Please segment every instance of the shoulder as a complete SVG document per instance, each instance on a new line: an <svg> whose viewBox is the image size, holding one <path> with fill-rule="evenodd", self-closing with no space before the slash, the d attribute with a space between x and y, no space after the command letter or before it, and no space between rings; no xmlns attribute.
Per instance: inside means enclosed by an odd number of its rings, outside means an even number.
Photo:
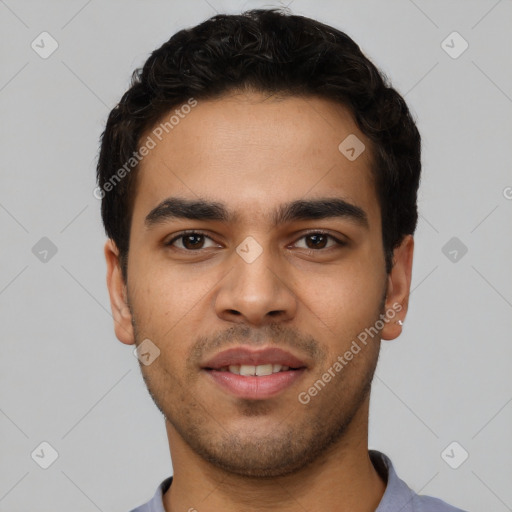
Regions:
<svg viewBox="0 0 512 512"><path fill-rule="evenodd" d="M447 503L440 499L434 497L423 495L415 495L413 499L413 503L412 510L415 512L468 512L453 506Z"/></svg>
<svg viewBox="0 0 512 512"><path fill-rule="evenodd" d="M437 498L424 495L420 495L413 491L403 480L399 478L390 459L384 454L376 450L369 450L370 458L375 468L386 483L386 489L376 512L394 512L399 509L402 512L466 512L447 503Z"/></svg>
<svg viewBox="0 0 512 512"><path fill-rule="evenodd" d="M157 488L153 496L150 500L134 509L129 512L165 512L163 504L163 496L170 486L172 482L172 475L161 482Z"/></svg>

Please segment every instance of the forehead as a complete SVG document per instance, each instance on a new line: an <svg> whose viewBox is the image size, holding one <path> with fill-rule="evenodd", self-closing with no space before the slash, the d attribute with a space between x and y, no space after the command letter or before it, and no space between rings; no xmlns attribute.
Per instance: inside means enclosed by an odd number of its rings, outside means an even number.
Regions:
<svg viewBox="0 0 512 512"><path fill-rule="evenodd" d="M270 217L266 214L281 204L302 199L312 199L316 197L337 196L364 209L370 218L380 217L371 171L370 143L358 128L350 112L341 105L321 98L292 96L283 98L269 97L260 93L230 94L214 100L200 101L193 108L180 111L179 105L163 118L164 123L175 113L172 124L157 124L140 139L143 144L150 137L155 145L139 164L133 216L133 222L140 221L166 197L207 198L228 205L238 222Z"/></svg>

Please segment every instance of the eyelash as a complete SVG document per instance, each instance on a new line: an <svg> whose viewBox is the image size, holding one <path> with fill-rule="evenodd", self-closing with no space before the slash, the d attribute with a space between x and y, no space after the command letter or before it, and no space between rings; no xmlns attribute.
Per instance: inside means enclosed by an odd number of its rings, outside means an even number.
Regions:
<svg viewBox="0 0 512 512"><path fill-rule="evenodd" d="M173 243L178 240L190 235L199 235L209 239L213 241L211 237L205 233L201 231L193 230L189 230L180 233L164 244L165 246L172 247ZM304 234L297 239L300 240L309 236L316 235L322 235L327 237L337 243L338 248L346 246L348 244L345 242L340 240L329 233L321 230L316 230ZM302 249L310 255L324 251L329 251L327 250L332 249L335 247L327 247L329 248L311 249ZM188 249L176 248L176 249L190 253L197 252L201 251L203 249L192 250Z"/></svg>

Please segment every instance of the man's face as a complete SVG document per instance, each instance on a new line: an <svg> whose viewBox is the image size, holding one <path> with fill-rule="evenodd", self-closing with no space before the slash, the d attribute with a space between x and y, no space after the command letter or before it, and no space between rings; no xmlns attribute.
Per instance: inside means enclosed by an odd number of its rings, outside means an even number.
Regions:
<svg viewBox="0 0 512 512"><path fill-rule="evenodd" d="M358 335L376 322L383 311L387 286L379 207L370 171L369 143L345 108L322 99L293 97L277 100L257 93L225 96L215 101L200 101L140 163L130 237L127 289L131 325L118 338L132 344L131 327L137 345L148 338L161 352L150 365L140 367L153 399L168 421L168 432L194 452L219 467L244 476L285 475L313 461L355 427L366 429L369 387L378 357L380 334L371 339L323 388L305 404L298 400L349 348ZM192 201L206 201L220 204L232 218L198 219L170 215L171 208L156 208L169 197ZM291 202L322 200L341 200L356 208L338 208L339 215L321 213L323 209L291 209L284 218L276 216ZM366 144L366 150L352 162L338 150L339 143L352 133ZM237 375L242 365L242 374L256 371L265 375ZM196 215L208 210L196 207ZM197 232L180 237L185 230Z"/></svg>

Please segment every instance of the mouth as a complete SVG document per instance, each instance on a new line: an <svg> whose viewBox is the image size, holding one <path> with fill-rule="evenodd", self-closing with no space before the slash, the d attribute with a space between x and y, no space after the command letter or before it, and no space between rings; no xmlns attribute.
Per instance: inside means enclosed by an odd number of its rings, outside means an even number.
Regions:
<svg viewBox="0 0 512 512"><path fill-rule="evenodd" d="M298 370L300 368L291 368L288 366L279 364L267 363L268 364L252 365L232 365L221 367L216 371L225 372L229 372L233 374L240 375L245 377L256 376L260 377L282 372Z"/></svg>
<svg viewBox="0 0 512 512"><path fill-rule="evenodd" d="M290 353L276 348L271 348L256 350L245 347L238 347L221 352L200 367L209 377L212 381L224 391L239 398L261 400L273 397L287 389L303 375L307 367L305 363Z"/></svg>

